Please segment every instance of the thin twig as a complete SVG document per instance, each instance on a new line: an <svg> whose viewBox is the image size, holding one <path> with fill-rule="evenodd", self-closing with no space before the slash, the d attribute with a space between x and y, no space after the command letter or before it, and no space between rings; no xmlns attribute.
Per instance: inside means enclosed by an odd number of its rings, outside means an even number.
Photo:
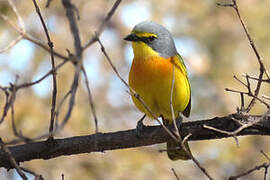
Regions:
<svg viewBox="0 0 270 180"><path fill-rule="evenodd" d="M50 4L51 4L52 0L47 0L46 7L47 8L49 8Z"/></svg>
<svg viewBox="0 0 270 180"><path fill-rule="evenodd" d="M270 109L270 105L262 99L259 98L257 94L257 97L255 94L251 93L251 94L247 92L237 91L239 90L234 90L227 88L225 88L225 91L227 91L235 93L244 94L254 98L259 101L263 104L269 109Z"/></svg>
<svg viewBox="0 0 270 180"><path fill-rule="evenodd" d="M246 78L247 84L248 93L251 94L251 87L249 79L249 75L246 74Z"/></svg>
<svg viewBox="0 0 270 180"><path fill-rule="evenodd" d="M56 118L55 125L57 129L59 125L58 121L58 117L61 109L63 105L67 98L71 95L71 91L68 91L65 95L60 101L56 110Z"/></svg>
<svg viewBox="0 0 270 180"><path fill-rule="evenodd" d="M268 100L270 100L270 97L265 95L262 95L262 98Z"/></svg>
<svg viewBox="0 0 270 180"><path fill-rule="evenodd" d="M243 85L248 88L248 85L246 84L242 81L236 76L234 74L233 78L235 79Z"/></svg>
<svg viewBox="0 0 270 180"><path fill-rule="evenodd" d="M12 124L12 128L14 135L20 139L24 142L29 142L31 139L27 137L23 136L22 132L18 132L15 124L14 105L12 105L11 108L11 116Z"/></svg>
<svg viewBox="0 0 270 180"><path fill-rule="evenodd" d="M16 76L15 82L14 85L11 83L10 84L10 88L7 88L10 90L11 94L11 95L9 94L7 90L5 90L6 98L6 104L5 104L2 116L0 120L0 125L3 122L9 110L14 103L16 98L17 89L16 85L18 77Z"/></svg>
<svg viewBox="0 0 270 180"><path fill-rule="evenodd" d="M266 72L267 77L269 78L269 76L262 61L262 59L257 49L255 44L250 35L248 31L248 29L241 17L239 10L238 5L236 0L232 0L233 6L232 6L237 14L238 17L243 28L251 46L257 58L258 62L260 66L260 70L259 79L262 79L263 77L264 72ZM252 99L247 108L246 111L249 112L254 105L256 101L256 97L258 96L262 82L261 80L257 82L257 84L254 95L253 99Z"/></svg>
<svg viewBox="0 0 270 180"><path fill-rule="evenodd" d="M115 12L117 8L121 2L123 0L116 0L116 1L109 12L108 13L104 19L101 24L96 31L96 32L92 37L83 47L83 49L85 49L92 45L93 43L97 41L100 35L103 31L105 27Z"/></svg>
<svg viewBox="0 0 270 180"><path fill-rule="evenodd" d="M25 39L28 40L36 45L49 52L51 51L49 47L41 42L37 40L30 35L25 32L24 29L23 29L19 27L8 19L6 16L0 15L0 18L7 23L15 30ZM58 52L54 51L53 50L54 55L59 58L65 60L70 60L68 59L73 60L71 59L70 58L65 56Z"/></svg>
<svg viewBox="0 0 270 180"><path fill-rule="evenodd" d="M33 171L30 170L24 167L21 167L21 171L22 169L23 171L31 174L36 177L35 178L34 180L43 180L45 179L41 176L43 175L38 174Z"/></svg>
<svg viewBox="0 0 270 180"><path fill-rule="evenodd" d="M8 0L8 1L10 5L18 20L20 27L21 31L24 32L25 32L25 27L21 16L18 12L16 7L12 0ZM17 43L24 37L20 34L17 38L4 48L0 50L0 53L2 53L8 50L17 44ZM8 19L4 16L1 18L6 19Z"/></svg>
<svg viewBox="0 0 270 180"><path fill-rule="evenodd" d="M182 143L181 141L181 146L189 156L191 159L202 172L206 175L208 179L213 180L215 179L213 178L212 178L208 172L200 163L192 154L186 147L186 145L185 145L187 141L192 135L190 132L185 138L184 136Z"/></svg>
<svg viewBox="0 0 270 180"><path fill-rule="evenodd" d="M270 79L261 79L251 76L248 75L248 78L253 80L260 81L268 83L270 83Z"/></svg>
<svg viewBox="0 0 270 180"><path fill-rule="evenodd" d="M241 106L240 110L243 112L245 109L245 105L244 96L242 92L240 93L241 101Z"/></svg>
<svg viewBox="0 0 270 180"><path fill-rule="evenodd" d="M0 53L3 53L7 51L13 47L22 39L24 38L22 37L24 36L20 35L19 36L4 48L2 49L0 49Z"/></svg>
<svg viewBox="0 0 270 180"><path fill-rule="evenodd" d="M176 180L180 180L180 179L174 169L175 168L171 168L171 169L173 173L176 178Z"/></svg>
<svg viewBox="0 0 270 180"><path fill-rule="evenodd" d="M52 69L49 71L40 78L32 82L24 83L17 85L16 87L18 90L24 88L32 86L39 83L43 80L47 78L47 77L53 73L53 70ZM55 67L55 71L59 69L69 61L64 61L62 62Z"/></svg>
<svg viewBox="0 0 270 180"><path fill-rule="evenodd" d="M25 30L25 26L21 16L18 11L15 5L12 0L8 0L9 3L17 18L20 26L23 30L24 32Z"/></svg>
<svg viewBox="0 0 270 180"><path fill-rule="evenodd" d="M75 49L76 53L76 58L77 56L79 60L82 55L82 50L83 50L81 45L81 41L79 33L79 30L76 18L75 19L74 9L76 9L74 5L69 1L71 0L62 0L62 3L65 8L66 12L66 15L68 19L69 25L73 39Z"/></svg>
<svg viewBox="0 0 270 180"><path fill-rule="evenodd" d="M268 161L270 161L270 157L262 150L260 150L260 151Z"/></svg>
<svg viewBox="0 0 270 180"><path fill-rule="evenodd" d="M2 115L0 120L0 124L3 122L6 116L9 109L10 104L9 101L9 97L10 95L7 89L8 88L1 88L2 91L4 91L6 99L5 97L5 104Z"/></svg>
<svg viewBox="0 0 270 180"><path fill-rule="evenodd" d="M237 179L245 176L250 174L256 170L260 170L261 168L268 169L270 165L270 164L269 162L265 162L267 163L264 163L260 165L256 166L253 168L252 168L245 172L237 175L236 176L232 176L227 179L229 180L237 180ZM265 180L266 176L265 174L264 178ZM264 173L266 174L268 173Z"/></svg>
<svg viewBox="0 0 270 180"><path fill-rule="evenodd" d="M204 128L214 131L225 134L230 135L233 137L236 143L236 146L239 147L239 141L237 137L234 133L226 131L212 127L207 125L203 125Z"/></svg>
<svg viewBox="0 0 270 180"><path fill-rule="evenodd" d="M95 129L97 134L98 132L98 120L97 118L96 111L93 98L91 92L89 84L89 82L86 71L85 70L84 66L82 66L82 70L84 77L87 90L89 103L90 105L92 114L94 119L95 125Z"/></svg>
<svg viewBox="0 0 270 180"><path fill-rule="evenodd" d="M36 0L33 0L33 3L35 7L37 13L39 17L47 39L49 48L50 48L51 62L52 69L53 83L52 100L51 105L51 109L50 124L49 131L51 134L54 128L55 114L56 99L57 93L57 83L56 76L55 63L53 49L53 43L50 38L49 33L44 20L42 16L38 5L36 2Z"/></svg>
<svg viewBox="0 0 270 180"><path fill-rule="evenodd" d="M74 7L74 5L69 1L71 0L62 0L62 3L66 10L66 14L69 24L70 29L74 40L74 46L76 53L76 63L74 77L71 87L70 91L71 95L69 102L68 110L62 122L58 128L57 130L59 130L63 128L68 121L71 115L75 102L75 96L78 88L80 76L80 72L82 65L82 54L83 50L82 49L81 42L79 34L79 30L77 24L77 23L74 12L73 13Z"/></svg>
<svg viewBox="0 0 270 180"><path fill-rule="evenodd" d="M173 93L175 81L175 67L173 62L172 65L172 81L170 95L170 108L173 122L177 138L178 138L181 143L182 139L180 135L179 130L176 123L176 120L174 112L173 103Z"/></svg>
<svg viewBox="0 0 270 180"><path fill-rule="evenodd" d="M28 179L25 174L24 174L14 158L9 150L5 145L1 138L0 139L0 143L1 149L7 154L7 158L8 157L10 162L16 170L20 176L23 180L28 180Z"/></svg>
<svg viewBox="0 0 270 180"><path fill-rule="evenodd" d="M260 117L262 118L259 118L253 121L249 122L245 124L243 124L237 129L231 132L227 131L224 131L210 126L204 125L202 126L205 128L221 133L231 136L235 136L243 130L256 124L265 119L265 117L267 117L270 113L270 109L268 109L265 114Z"/></svg>
<svg viewBox="0 0 270 180"><path fill-rule="evenodd" d="M260 90L264 73L265 73L268 79L270 79L269 76L268 71L266 70L261 57L257 49L255 44L250 35L247 27L241 16L240 12L238 7L237 0L231 0L231 2L229 3L217 3L217 5L225 7L230 7L234 9L236 13L239 20L248 40L251 47L253 51L254 52L260 67L259 68L260 71L256 87L254 92L254 96L252 96L252 98L250 102L245 110L247 113L250 112L250 111L258 99L257 97L258 97ZM244 83L244 85L248 88L248 93L252 95L250 87L249 80L248 76L246 76L247 82L249 84L245 85ZM243 83L240 81L242 83L243 85Z"/></svg>

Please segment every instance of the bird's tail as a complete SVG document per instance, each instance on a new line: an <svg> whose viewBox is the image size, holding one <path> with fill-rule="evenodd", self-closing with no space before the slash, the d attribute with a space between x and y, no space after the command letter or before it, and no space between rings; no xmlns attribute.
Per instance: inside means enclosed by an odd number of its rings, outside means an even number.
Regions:
<svg viewBox="0 0 270 180"><path fill-rule="evenodd" d="M190 159L190 155L180 146L180 144L173 139L171 139L167 141L167 154L170 159L175 161L176 160L188 160ZM186 141L184 145L186 149L191 155L191 152L189 146L187 142Z"/></svg>
<svg viewBox="0 0 270 180"><path fill-rule="evenodd" d="M175 161L176 160L187 160L191 159L190 154L191 156L191 152L189 147L188 142L186 142L184 143L185 149L189 152L187 152L182 148L180 144L173 139L171 137L171 139L167 141L167 154L170 159ZM168 127L170 126L172 128L171 124L170 122L162 118L163 120L163 124ZM182 118L180 115L176 120L176 123L178 124L180 123L181 125ZM180 126L178 125L177 125L178 127Z"/></svg>

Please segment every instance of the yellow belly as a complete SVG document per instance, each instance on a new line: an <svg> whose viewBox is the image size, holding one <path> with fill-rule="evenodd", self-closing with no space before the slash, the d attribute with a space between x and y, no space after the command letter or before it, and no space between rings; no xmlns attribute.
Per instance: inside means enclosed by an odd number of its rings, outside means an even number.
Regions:
<svg viewBox="0 0 270 180"><path fill-rule="evenodd" d="M161 115L166 119L170 121L172 118L170 103L172 80L173 65L171 61L173 58L166 59L161 57L151 57L144 60L138 59L134 59L132 65L129 75L129 84L132 89L136 91L157 118ZM188 104L190 96L190 90L189 83L187 77L179 67L175 66L174 71L175 76L175 80L172 99L173 103L174 111L175 116L178 117L179 112L183 112ZM154 118L135 97L132 97L133 101L137 108L151 118Z"/></svg>

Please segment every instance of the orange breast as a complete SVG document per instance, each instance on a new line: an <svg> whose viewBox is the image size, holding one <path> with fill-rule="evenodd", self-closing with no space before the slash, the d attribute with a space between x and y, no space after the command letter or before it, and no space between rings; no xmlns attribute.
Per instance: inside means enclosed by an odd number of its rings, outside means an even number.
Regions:
<svg viewBox="0 0 270 180"><path fill-rule="evenodd" d="M143 60L134 59L132 65L129 76L129 82L131 86L136 89L141 87L142 85L145 89L145 86L150 85L155 81L159 81L161 79L168 78L169 75L171 78L172 68L172 62L171 64L170 59L171 58L167 59L160 57L153 57Z"/></svg>
<svg viewBox="0 0 270 180"><path fill-rule="evenodd" d="M173 63L171 62L172 58L167 59L160 57L154 57L156 56L142 60L143 59L134 59L132 65L129 75L129 84L132 89L136 91L146 104L152 111L156 117L163 115L164 118L168 119L172 119L170 104L171 91L172 81ZM190 97L190 90L187 77L180 68L175 67L175 81L173 93L172 97L173 101L174 112L176 117L178 116L178 112L182 112L187 105L188 101ZM148 116L154 118L135 97L132 97L133 101L139 110L143 112Z"/></svg>

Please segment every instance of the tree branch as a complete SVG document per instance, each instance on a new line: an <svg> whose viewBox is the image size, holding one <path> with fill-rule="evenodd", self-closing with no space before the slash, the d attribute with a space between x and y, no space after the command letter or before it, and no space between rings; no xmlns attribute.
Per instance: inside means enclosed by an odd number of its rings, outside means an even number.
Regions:
<svg viewBox="0 0 270 180"><path fill-rule="evenodd" d="M86 136L80 136L61 139L56 139L53 141L48 141L34 142L21 145L9 146L8 148L12 155L18 163L35 159L48 159L55 158L59 156L95 152L102 152L106 150L111 150L129 148L144 146L162 143L166 142L171 136L160 126L147 126L142 133L140 138L137 137L134 129L122 131L106 133L99 133ZM203 125L209 126L226 131L233 131L241 126L238 121L242 123L250 123L251 121L255 121L263 116L246 116L237 114L233 114L222 117L217 117L207 120L196 121L183 123L180 129L181 135L184 136L190 133L193 135L187 140L192 141L214 139L218 139L226 137L230 137L229 135L204 128ZM270 118L268 115L264 120L245 129L237 134L237 136L252 135L270 135ZM13 168L13 166L10 162L6 153L2 150L0 150L0 167Z"/></svg>

